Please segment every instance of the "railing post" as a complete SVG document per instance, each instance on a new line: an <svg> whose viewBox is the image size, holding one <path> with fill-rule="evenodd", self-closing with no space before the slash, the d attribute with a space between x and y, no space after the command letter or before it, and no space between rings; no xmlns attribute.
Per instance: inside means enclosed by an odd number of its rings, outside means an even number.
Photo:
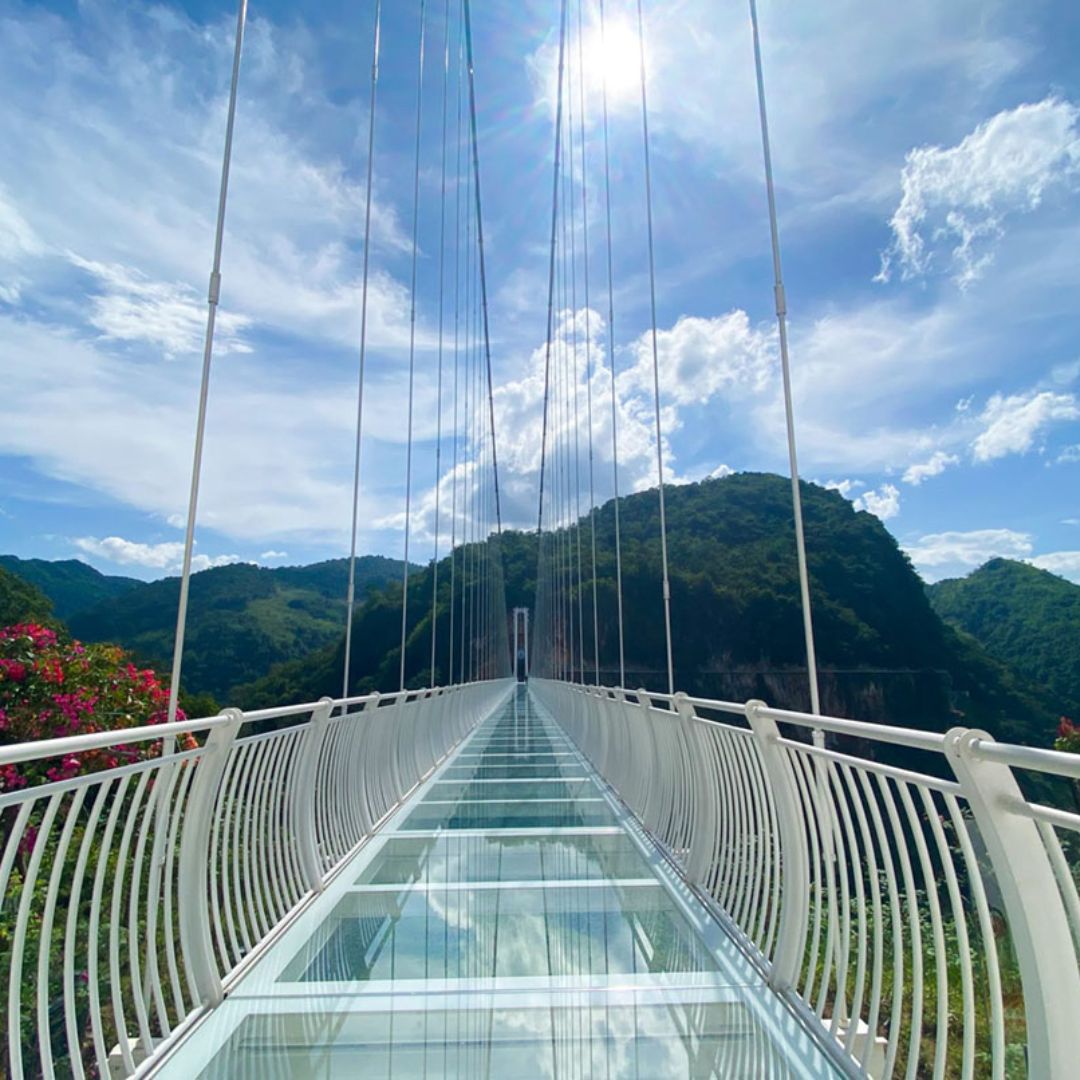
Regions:
<svg viewBox="0 0 1080 1080"><path fill-rule="evenodd" d="M691 882L700 883L706 874L716 828L716 801L719 791L718 783L710 781L704 746L698 743L695 724L696 716L695 709L684 692L677 692L674 697L674 704L682 725L695 787L690 796L693 808L689 847L686 864L686 873Z"/></svg>
<svg viewBox="0 0 1080 1080"><path fill-rule="evenodd" d="M1067 913L1054 872L1036 823L1014 809L1026 802L1009 766L981 759L974 750L975 742L992 743L993 739L983 731L955 727L945 735L945 753L956 774L987 849L1001 892L1022 980L1027 1032L1027 1074L1034 1077L1061 1078L1075 1076L1080 1054L1080 1028L1075 1008L1080 1000L1080 978Z"/></svg>
<svg viewBox="0 0 1080 1080"><path fill-rule="evenodd" d="M202 1004L215 1007L223 999L223 987L213 947L209 895L209 840L213 814L217 809L219 786L243 715L238 709L225 709L221 715L228 717L227 723L213 729L208 738L203 755L199 758L185 810L180 843L178 872L180 885L178 901L179 936L184 961Z"/></svg>
<svg viewBox="0 0 1080 1080"><path fill-rule="evenodd" d="M297 778L293 790L296 837L302 870L308 887L314 892L322 892L325 886L324 869L320 855L315 815L318 763L334 703L330 697L323 697L313 711L305 732Z"/></svg>
<svg viewBox="0 0 1080 1080"><path fill-rule="evenodd" d="M780 732L774 719L764 713L768 706L758 699L746 703L746 714L762 757L768 782L775 802L781 841L781 904L779 926L768 981L775 990L795 989L802 966L808 929L810 893L807 836L794 775L783 749L779 744Z"/></svg>

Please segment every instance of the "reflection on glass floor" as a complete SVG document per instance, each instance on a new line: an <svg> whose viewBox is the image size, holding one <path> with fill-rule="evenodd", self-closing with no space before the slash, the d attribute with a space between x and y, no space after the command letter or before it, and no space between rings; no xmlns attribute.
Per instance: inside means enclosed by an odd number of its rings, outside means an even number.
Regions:
<svg viewBox="0 0 1080 1080"><path fill-rule="evenodd" d="M760 975L605 791L562 732L521 687L415 794L240 982L225 1001L165 1063L160 1075L219 1077L537 1078L631 1080L838 1076L814 1038L764 985Z"/></svg>

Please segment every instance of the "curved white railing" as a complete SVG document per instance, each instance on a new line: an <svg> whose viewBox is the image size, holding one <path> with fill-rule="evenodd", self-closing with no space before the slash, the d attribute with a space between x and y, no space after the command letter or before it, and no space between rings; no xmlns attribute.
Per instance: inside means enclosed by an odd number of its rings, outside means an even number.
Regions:
<svg viewBox="0 0 1080 1080"><path fill-rule="evenodd" d="M94 749L114 752L130 764L0 794L0 1001L8 1076L131 1075L151 1051L221 998L233 980L324 887L327 880L393 809L510 690L509 680L335 700L243 713L235 709L207 719L0 747L0 767L68 758ZM133 749L166 736L182 737L177 752L145 758Z"/></svg>
<svg viewBox="0 0 1080 1080"><path fill-rule="evenodd" d="M1052 802L1076 801L1080 756L994 743L984 732L957 728L944 735L770 709L762 702L739 704L647 692L582 686L533 679L532 689L646 828L664 845L689 882L712 898L776 988L807 1016L816 1016L864 1075L876 1077L1073 1077L1080 1059L1080 898L1080 813L1025 799L1015 774L1039 773Z"/></svg>

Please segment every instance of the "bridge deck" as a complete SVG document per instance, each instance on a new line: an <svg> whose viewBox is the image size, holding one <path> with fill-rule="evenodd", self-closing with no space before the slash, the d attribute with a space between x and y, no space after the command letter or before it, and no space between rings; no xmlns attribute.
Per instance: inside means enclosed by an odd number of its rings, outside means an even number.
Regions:
<svg viewBox="0 0 1080 1080"><path fill-rule="evenodd" d="M839 1075L810 1035L765 985L759 973L600 783L552 718L520 686L507 704L481 725L391 819L336 880L236 986L231 994L163 1064L160 1075L186 1077L588 1078L651 1080L674 1078L832 1077Z"/></svg>

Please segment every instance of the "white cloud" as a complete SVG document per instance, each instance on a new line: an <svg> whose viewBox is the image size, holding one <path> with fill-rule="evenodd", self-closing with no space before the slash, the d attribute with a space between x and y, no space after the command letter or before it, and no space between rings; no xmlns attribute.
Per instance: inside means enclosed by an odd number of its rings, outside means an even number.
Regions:
<svg viewBox="0 0 1080 1080"><path fill-rule="evenodd" d="M278 560L288 558L288 552L284 551L268 550L260 553L260 559L267 560Z"/></svg>
<svg viewBox="0 0 1080 1080"><path fill-rule="evenodd" d="M20 294L37 298L65 284L58 263L71 251L99 276L90 323L113 339L148 339L173 353L189 350L196 335L192 310L205 309L234 21L230 16L204 25L168 8L144 16L139 6L84 4L72 20L31 12L4 27L18 38L0 67L0 141L4 146L4 192L0 199L0 250L18 257ZM249 324L353 347L357 339L365 188L347 168L356 158L355 104L323 86L304 55L312 42L298 25L283 29L262 17L249 24L233 159L219 319L226 319L226 336ZM386 263L408 248L383 177L378 176L372 223L373 271L369 291L368 341L374 348L408 342L408 294ZM418 341L426 348L432 338L422 315ZM66 317L79 310L65 304Z"/></svg>
<svg viewBox="0 0 1080 1080"><path fill-rule="evenodd" d="M722 479L734 474L735 470L726 464L722 463L708 473L706 479Z"/></svg>
<svg viewBox="0 0 1080 1080"><path fill-rule="evenodd" d="M883 521L891 519L900 513L900 492L893 484L885 483L877 490L868 490L854 500L855 509L866 511L873 514Z"/></svg>
<svg viewBox="0 0 1080 1080"><path fill-rule="evenodd" d="M1048 188L1074 182L1080 170L1080 110L1070 102L1051 96L1040 102L1003 111L981 124L954 147L923 146L909 151L901 178L902 198L890 222L895 240L883 254L879 280L888 281L895 263L905 279L925 274L943 261L963 288L978 278L993 259L992 240L1002 235L1006 217L1036 209Z"/></svg>
<svg viewBox="0 0 1080 1080"><path fill-rule="evenodd" d="M726 394L751 394L761 392L768 383L776 360L774 330L753 328L745 311L735 310L716 318L681 316L670 329L660 329L657 334L657 354L662 400L680 405L704 404L720 391ZM651 332L641 335L630 348L636 359L634 365L618 375L619 386L650 396L653 390L653 361Z"/></svg>
<svg viewBox="0 0 1080 1080"><path fill-rule="evenodd" d="M1080 418L1080 409L1073 395L1042 391L1004 396L996 393L989 400L979 419L984 429L972 442L971 447L974 460L978 462L988 462L1013 453L1024 453L1030 449L1039 433L1052 423Z"/></svg>
<svg viewBox="0 0 1080 1080"><path fill-rule="evenodd" d="M88 321L108 340L145 342L161 348L167 356L202 353L207 317L207 303L189 285L152 281L137 270L117 264L103 264L69 253L71 263L94 277L100 291L91 298L93 309ZM215 355L223 355L232 352L251 352L250 348L238 335L252 323L248 317L223 310L217 314L215 333Z"/></svg>
<svg viewBox="0 0 1080 1080"><path fill-rule="evenodd" d="M902 476L903 481L914 486L918 486L925 480L939 475L949 466L958 464L959 458L955 455L949 454L943 451L936 451L929 460L909 466Z"/></svg>
<svg viewBox="0 0 1080 1080"><path fill-rule="evenodd" d="M1004 528L965 531L951 531L925 535L903 546L913 562L927 580L934 580L974 568L995 557L1027 559L1034 549L1031 534Z"/></svg>
<svg viewBox="0 0 1080 1080"><path fill-rule="evenodd" d="M151 544L132 541L116 536L101 538L83 537L73 540L75 546L85 553L118 565L131 565L160 570L177 570L182 567L184 546L181 542L166 542ZM193 554L192 569L196 571L241 562L240 556L226 554L215 556Z"/></svg>
<svg viewBox="0 0 1080 1080"><path fill-rule="evenodd" d="M1073 444L1063 448L1059 453L1056 459L1056 463L1060 464L1080 462L1080 444Z"/></svg>
<svg viewBox="0 0 1080 1080"><path fill-rule="evenodd" d="M848 478L841 480L828 480L822 485L828 490L836 490L845 498L851 498L854 491L859 488L865 487L865 482L853 479Z"/></svg>
<svg viewBox="0 0 1080 1080"><path fill-rule="evenodd" d="M1027 560L1034 566L1051 572L1080 584L1080 550L1046 553Z"/></svg>

